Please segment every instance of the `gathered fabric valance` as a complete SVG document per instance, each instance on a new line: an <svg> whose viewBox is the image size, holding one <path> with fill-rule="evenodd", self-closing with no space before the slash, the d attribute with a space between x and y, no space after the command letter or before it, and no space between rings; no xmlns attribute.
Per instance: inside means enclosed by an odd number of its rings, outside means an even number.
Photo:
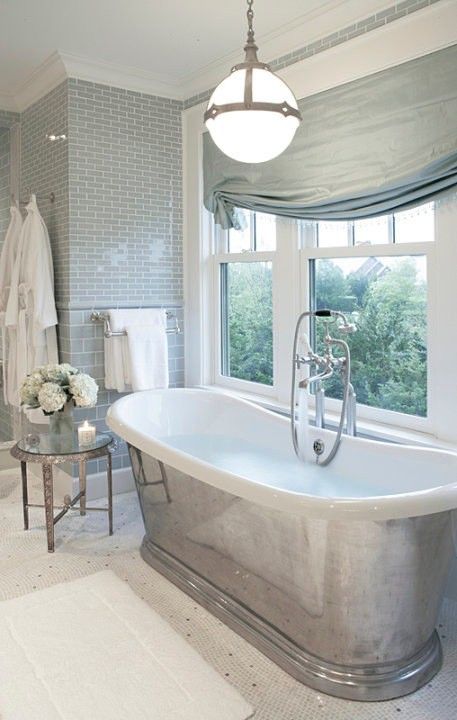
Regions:
<svg viewBox="0 0 457 720"><path fill-rule="evenodd" d="M208 133L204 134L203 156L204 176L204 201L206 208L214 214L216 222L226 229L237 225L236 207L288 217L315 220L340 220L369 217L406 208L429 200L446 190L457 187L457 44L415 60L303 99L299 103L303 120L289 148L278 158L262 164L245 164L230 159L219 150Z"/></svg>

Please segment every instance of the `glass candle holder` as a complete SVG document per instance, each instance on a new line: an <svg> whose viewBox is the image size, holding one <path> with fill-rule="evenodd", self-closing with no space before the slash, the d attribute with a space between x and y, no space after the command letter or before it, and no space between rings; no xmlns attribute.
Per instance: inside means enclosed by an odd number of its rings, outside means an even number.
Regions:
<svg viewBox="0 0 457 720"><path fill-rule="evenodd" d="M78 443L80 447L91 445L95 442L96 436L96 427L92 425L86 420L78 427Z"/></svg>

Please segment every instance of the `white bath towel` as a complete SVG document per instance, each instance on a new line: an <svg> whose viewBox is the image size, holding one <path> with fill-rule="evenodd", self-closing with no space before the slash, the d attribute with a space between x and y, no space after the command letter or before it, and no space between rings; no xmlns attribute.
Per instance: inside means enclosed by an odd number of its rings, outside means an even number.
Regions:
<svg viewBox="0 0 457 720"><path fill-rule="evenodd" d="M16 398L16 374L14 370L14 363L16 351L16 330L12 328L6 329L6 312L17 253L19 244L23 221L19 209L13 205L10 210L11 218L3 244L0 259L0 323L2 339L3 367L3 384L4 404L9 404Z"/></svg>
<svg viewBox="0 0 457 720"><path fill-rule="evenodd" d="M168 370L168 358L166 329L163 323L159 322L154 325L137 325L127 327L127 338L129 354L130 381L133 391L167 388L169 383Z"/></svg>
<svg viewBox="0 0 457 720"><path fill-rule="evenodd" d="M105 338L104 345L105 369L105 387L108 389L114 389L121 393L131 391L129 372L129 358L127 340L127 335L122 335L109 338ZM146 322L147 320L144 316L144 310L140 309L113 309L108 311L110 329L114 332L126 333L126 326L135 324L137 322Z"/></svg>
<svg viewBox="0 0 457 720"><path fill-rule="evenodd" d="M121 393L127 390L125 382L123 358L123 346L125 339L124 337L104 338L104 353L105 375L105 387L108 389L114 389Z"/></svg>
<svg viewBox="0 0 457 720"><path fill-rule="evenodd" d="M150 343L145 343L146 335L144 331L138 340L138 350L134 362L139 371L135 377L135 385L140 384L136 389L149 389L168 386L168 352L166 334L166 313L164 309L145 308L143 309L114 309L108 311L111 330L115 332L125 332L138 326L156 329L148 335ZM105 339L105 385L107 389L115 389L119 392L132 391L131 364L131 347L134 339L129 343L127 335ZM147 344L154 357L150 356L148 361L145 353ZM147 372L151 376L147 381ZM167 384L153 384L157 382ZM137 338L139 333L134 333ZM157 372L153 366L157 366ZM163 373L166 366L166 374Z"/></svg>
<svg viewBox="0 0 457 720"><path fill-rule="evenodd" d="M19 390L24 379L37 366L59 363L56 329L58 321L54 297L54 272L49 234L36 202L36 196L32 194L29 202L26 207L27 215L22 227L14 265L5 316L5 324L11 337L15 336L15 347L9 356L8 373L12 383L10 404L19 407L20 403ZM44 423L48 422L41 410L26 410L25 411L31 422Z"/></svg>

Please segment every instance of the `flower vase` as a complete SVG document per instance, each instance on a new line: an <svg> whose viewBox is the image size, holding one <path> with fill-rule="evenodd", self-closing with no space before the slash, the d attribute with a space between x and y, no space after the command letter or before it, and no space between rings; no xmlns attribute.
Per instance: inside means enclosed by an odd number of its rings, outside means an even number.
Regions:
<svg viewBox="0 0 457 720"><path fill-rule="evenodd" d="M49 431L52 447L55 448L55 452L70 452L73 444L73 426L72 403L68 402L64 405L62 410L52 413L49 417Z"/></svg>

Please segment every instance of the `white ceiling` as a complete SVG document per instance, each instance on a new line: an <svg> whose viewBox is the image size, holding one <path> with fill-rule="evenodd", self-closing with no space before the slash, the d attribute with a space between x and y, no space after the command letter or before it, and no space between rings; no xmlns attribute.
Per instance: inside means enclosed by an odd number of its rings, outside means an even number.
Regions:
<svg viewBox="0 0 457 720"><path fill-rule="evenodd" d="M246 33L246 0L0 0L0 103L14 105L14 98L37 79L37 70L54 64L54 74L57 78L56 58L63 62L66 73L97 80L102 72L140 78L168 94L177 97L186 97L211 86L211 77L228 69L234 60L241 56ZM269 60L299 47L392 4L394 0L254 0L256 37L261 49L261 59ZM121 86L129 85L126 79Z"/></svg>

